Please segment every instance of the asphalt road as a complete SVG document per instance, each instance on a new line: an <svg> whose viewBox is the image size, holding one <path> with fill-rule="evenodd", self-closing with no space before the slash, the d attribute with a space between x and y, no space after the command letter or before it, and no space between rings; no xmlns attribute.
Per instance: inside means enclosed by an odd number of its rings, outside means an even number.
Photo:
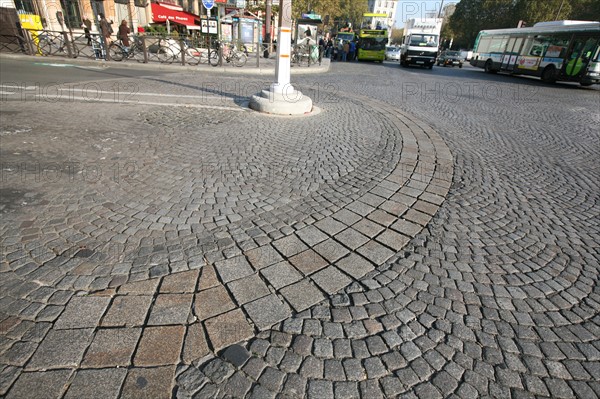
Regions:
<svg viewBox="0 0 600 399"><path fill-rule="evenodd" d="M43 58L33 58L17 59L6 57L0 57L0 83L4 85L16 82L27 85L38 84L40 85L95 81L99 81L111 79L165 75L166 71L152 70L145 67L137 68L133 66L123 67L116 63L108 67L90 65L90 60L79 64L76 59L72 62L67 59L62 60Z"/></svg>

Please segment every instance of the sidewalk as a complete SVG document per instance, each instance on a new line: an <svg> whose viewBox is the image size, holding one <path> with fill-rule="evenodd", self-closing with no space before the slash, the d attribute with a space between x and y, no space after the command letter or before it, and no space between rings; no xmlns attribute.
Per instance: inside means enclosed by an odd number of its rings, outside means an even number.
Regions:
<svg viewBox="0 0 600 399"><path fill-rule="evenodd" d="M262 57L258 60L260 66L256 66L257 60L255 55L249 58L245 66L239 68L229 64L215 67L205 64L194 66L190 65L172 64L165 64L157 62L140 63L131 60L119 62L102 60L96 60L83 57L71 58L52 56L33 56L9 53L0 53L2 57L17 59L30 59L34 62L63 63L84 66L121 67L143 69L173 71L173 72L196 71L242 75L274 75L275 71L275 59L272 57L266 59ZM291 70L292 75L317 74L329 71L331 60L324 58L320 66L318 63L310 66L298 66L292 65Z"/></svg>

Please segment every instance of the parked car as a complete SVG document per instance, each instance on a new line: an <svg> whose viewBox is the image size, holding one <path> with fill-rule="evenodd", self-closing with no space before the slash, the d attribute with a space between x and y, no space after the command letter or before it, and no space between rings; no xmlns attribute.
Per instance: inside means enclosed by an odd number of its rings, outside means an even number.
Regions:
<svg viewBox="0 0 600 399"><path fill-rule="evenodd" d="M399 61L400 59L400 48L398 47L390 46L386 46L385 57L386 60L392 60Z"/></svg>
<svg viewBox="0 0 600 399"><path fill-rule="evenodd" d="M446 50L442 52L439 56L437 60L437 65L446 67L447 66L457 66L462 69L463 64L463 60L459 51Z"/></svg>

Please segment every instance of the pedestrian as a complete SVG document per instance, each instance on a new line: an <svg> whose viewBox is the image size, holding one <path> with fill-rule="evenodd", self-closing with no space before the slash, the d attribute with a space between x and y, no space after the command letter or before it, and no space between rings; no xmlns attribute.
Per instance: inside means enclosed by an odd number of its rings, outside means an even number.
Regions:
<svg viewBox="0 0 600 399"><path fill-rule="evenodd" d="M327 58L331 58L333 53L333 42L331 38L330 37L327 41L326 50L326 56Z"/></svg>
<svg viewBox="0 0 600 399"><path fill-rule="evenodd" d="M349 52L350 46L347 40L343 45L342 50L342 61L347 61L347 59Z"/></svg>
<svg viewBox="0 0 600 399"><path fill-rule="evenodd" d="M100 20L100 29L107 46L110 45L111 41L111 36L113 32L113 30L111 26L111 24L102 13L99 14Z"/></svg>
<svg viewBox="0 0 600 399"><path fill-rule="evenodd" d="M350 41L349 46L349 50L348 61L354 61L356 52L356 45L354 41Z"/></svg>
<svg viewBox="0 0 600 399"><path fill-rule="evenodd" d="M326 47L326 43L323 37L322 36L319 40L318 44L319 48L319 55L318 57L319 65L321 64L324 52L325 52Z"/></svg>
<svg viewBox="0 0 600 399"><path fill-rule="evenodd" d="M127 21L124 19L119 27L118 31L117 38L121 40L122 44L127 47L131 46L130 45L129 39L130 29L127 24Z"/></svg>
<svg viewBox="0 0 600 399"><path fill-rule="evenodd" d="M92 23L88 16L85 16L82 22L82 28L84 29L84 33L85 37L87 40L87 44L89 47L92 43L91 42L91 37L90 30L91 32Z"/></svg>

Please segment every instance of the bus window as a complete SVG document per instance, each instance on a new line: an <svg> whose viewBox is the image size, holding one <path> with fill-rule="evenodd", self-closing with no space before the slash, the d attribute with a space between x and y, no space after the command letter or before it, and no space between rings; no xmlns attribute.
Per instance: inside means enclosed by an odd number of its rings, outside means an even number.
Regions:
<svg viewBox="0 0 600 399"><path fill-rule="evenodd" d="M503 53L505 51L507 42L508 41L508 37L504 36L496 36L498 37L493 37L490 43L489 48L489 52L493 52L497 53L499 52Z"/></svg>
<svg viewBox="0 0 600 399"><path fill-rule="evenodd" d="M545 53L545 57L554 58L564 58L569 44L569 39L570 38L566 37L555 36L548 38L548 45Z"/></svg>
<svg viewBox="0 0 600 399"><path fill-rule="evenodd" d="M600 44L599 44L596 49L594 58L593 56L593 61L596 62L600 61Z"/></svg>
<svg viewBox="0 0 600 399"><path fill-rule="evenodd" d="M545 39L542 37L536 36L538 37L534 37L533 42L532 44L528 55L540 57L544 55L546 47Z"/></svg>
<svg viewBox="0 0 600 399"><path fill-rule="evenodd" d="M489 46L491 39L490 37L482 37L479 43L479 45L477 51L477 52L481 53L485 53L488 52Z"/></svg>
<svg viewBox="0 0 600 399"><path fill-rule="evenodd" d="M520 37L515 38L515 42L513 48L511 49L511 53L514 54L519 54L521 49L522 43L523 45L524 38Z"/></svg>
<svg viewBox="0 0 600 399"><path fill-rule="evenodd" d="M588 61L592 58L593 52L596 48L597 49L598 40L593 38L589 38L585 43L584 47L582 51L582 57L586 63Z"/></svg>

